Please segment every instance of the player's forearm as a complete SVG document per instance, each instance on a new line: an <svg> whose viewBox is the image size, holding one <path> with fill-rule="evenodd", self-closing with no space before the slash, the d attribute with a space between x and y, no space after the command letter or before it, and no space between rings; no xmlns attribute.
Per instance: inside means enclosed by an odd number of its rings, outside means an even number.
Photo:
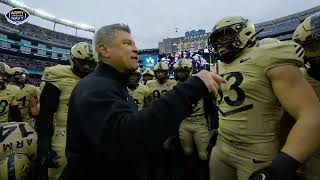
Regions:
<svg viewBox="0 0 320 180"><path fill-rule="evenodd" d="M285 145L284 146L281 151L284 152L294 158L300 162L304 162L314 153L318 150L320 149L320 140L319 136L320 124L320 106L308 109L308 112L305 112L296 122L289 134Z"/></svg>
<svg viewBox="0 0 320 180"><path fill-rule="evenodd" d="M30 107L30 111L32 116L35 116L39 115L39 111L37 106L33 106L35 107Z"/></svg>
<svg viewBox="0 0 320 180"><path fill-rule="evenodd" d="M30 111L32 116L37 116L39 114L38 103L37 97L31 97L30 100Z"/></svg>

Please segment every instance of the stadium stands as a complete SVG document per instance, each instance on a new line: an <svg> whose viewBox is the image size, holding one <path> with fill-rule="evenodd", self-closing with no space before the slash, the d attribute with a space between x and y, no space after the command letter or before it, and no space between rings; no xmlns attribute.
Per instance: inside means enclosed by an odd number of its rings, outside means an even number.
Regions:
<svg viewBox="0 0 320 180"><path fill-rule="evenodd" d="M32 38L33 40L37 40L41 42L46 41L46 43L49 43L55 45L61 46L67 48L69 48L74 44L78 42L82 42L83 41L91 43L91 40L86 38L78 37L62 33L47 29L34 25L27 23L17 26L12 24L8 22L3 14L0 14L0 26L2 30L8 33L15 33L22 37L27 38Z"/></svg>
<svg viewBox="0 0 320 180"><path fill-rule="evenodd" d="M28 58L23 57L19 56L15 56L6 54L0 54L0 61L5 63L12 67L22 67L29 70L32 74L41 74L41 72L46 68L44 67L49 67L57 64L57 62L53 62L47 61L39 60Z"/></svg>
<svg viewBox="0 0 320 180"><path fill-rule="evenodd" d="M11 66L20 66L28 69L35 78L34 82L37 83L40 76L45 67L52 66L56 64L68 64L69 49L75 43L83 41L91 43L91 39L84 38L58 32L27 23L17 26L9 23L3 14L0 14L0 61L6 62ZM258 40L268 37L276 38L282 40L290 39L295 29L305 18L314 13L320 11L320 6L319 6L297 13L265 22L255 24L257 30L264 29L264 30L256 36ZM139 51L139 55L158 55L160 60L164 57L174 56L170 59L176 59L173 49L165 54L160 55L159 53L159 49L144 49ZM209 60L207 53L201 53L204 59ZM139 59L140 68L143 65L143 60ZM209 33L200 38L205 39ZM195 68L195 72L200 69ZM172 39L180 39L178 38L169 38ZM199 63L203 65L207 63Z"/></svg>
<svg viewBox="0 0 320 180"><path fill-rule="evenodd" d="M320 6L319 6L297 13L279 18L273 20L255 24L255 26L258 32L260 29L264 29L262 32L257 35L257 39L262 39L267 37L276 38L280 40L286 40L291 39L293 33L297 26L307 17L319 11L320 11Z"/></svg>
<svg viewBox="0 0 320 180"><path fill-rule="evenodd" d="M315 13L316 12L320 11L320 5L315 7L298 13L293 14L283 17L272 20L259 23L255 24L257 31L265 29L256 36L258 40L269 37L272 38L276 38L280 40L287 40L292 38L292 34L297 26L307 17ZM169 38L163 39L163 42L159 42L159 50L161 54L175 53L174 52L187 50L188 51L193 51L198 50L202 48L207 47L206 40L211 33L206 33L202 36L196 37L190 39L190 37L183 37ZM195 42L201 43L196 46Z"/></svg>
<svg viewBox="0 0 320 180"><path fill-rule="evenodd" d="M84 41L91 43L91 39L83 38L70 35L58 32L27 23L17 26L12 24L8 22L3 14L0 14L0 61L6 63L12 67L20 66L27 69L31 75L30 78L30 83L37 85L40 83L40 79L43 71L45 67L49 67L58 64L68 64L69 50L73 44Z"/></svg>
<svg viewBox="0 0 320 180"><path fill-rule="evenodd" d="M4 62L10 66L13 67L22 67L28 70L30 74L30 79L29 83L35 85L39 85L41 81L41 77L42 73L46 66L47 67L53 66L59 63L57 62L53 62L41 60L34 59L32 58L28 58L6 54L0 53L0 62Z"/></svg>

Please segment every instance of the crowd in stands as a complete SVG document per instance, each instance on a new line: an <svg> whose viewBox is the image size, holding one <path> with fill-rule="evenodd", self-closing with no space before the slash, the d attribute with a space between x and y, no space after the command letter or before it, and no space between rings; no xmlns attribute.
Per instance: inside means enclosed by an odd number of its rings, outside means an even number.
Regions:
<svg viewBox="0 0 320 180"><path fill-rule="evenodd" d="M276 37L281 40L286 40L291 38L292 36L292 34L295 29L300 23L299 19L292 19L281 22L278 22L278 23L265 26L261 25L257 27L257 31L262 30L262 29L264 30L257 35L259 39L265 38L268 37Z"/></svg>
<svg viewBox="0 0 320 180"><path fill-rule="evenodd" d="M31 84L35 86L38 86L38 88L41 82L41 75L35 74L30 74L29 77L29 84Z"/></svg>
<svg viewBox="0 0 320 180"><path fill-rule="evenodd" d="M302 12L297 13L283 17L276 19L256 24L255 25L257 32L262 29L264 30L258 34L257 35L257 39L262 39L267 37L276 38L280 40L287 40L292 38L292 34L298 25L307 17L319 11L319 6L312 8Z"/></svg>
<svg viewBox="0 0 320 180"><path fill-rule="evenodd" d="M177 61L178 59L182 58L186 58L191 60L193 65L193 71L192 73L194 74L204 69L208 69L209 67L209 54L204 52L203 50L200 50L196 52L187 51L177 52L177 53L161 55L159 59L159 61L165 62L169 65L170 71L170 75L173 75L174 71L173 66Z"/></svg>
<svg viewBox="0 0 320 180"><path fill-rule="evenodd" d="M0 54L0 61L5 63L12 67L22 67L30 71L41 72L47 67L53 66L57 64L57 62L53 62L40 60L33 59L21 57L9 55L7 54Z"/></svg>
<svg viewBox="0 0 320 180"><path fill-rule="evenodd" d="M22 37L27 37L32 38L36 40L47 41L56 44L62 45L66 47L70 47L77 42L84 41L91 43L90 39L83 38L58 32L27 23L17 26L12 24L8 22L3 14L0 14L0 30L3 31L17 34ZM306 14L299 15L299 13L286 17L274 20L256 24L257 30L263 29L263 31L258 34L256 38L261 39L267 37L272 37L276 36L278 39L283 40L290 39L293 31L303 17L318 9L310 9L310 12L306 12ZM178 59L183 58L187 58L192 60L193 68L193 75L203 69L209 69L209 54L204 52L203 49L195 52L187 51L183 51L169 54L159 55L159 61L163 61L167 63L170 69L170 77L173 77L174 71L173 66ZM53 62L40 60L8 55L4 54L0 54L0 61L2 61L13 67L17 66L26 68L30 71L34 72L42 72L45 67L49 67L58 64L58 62ZM145 49L140 52L141 54L148 52L159 53L159 49ZM39 77L36 73L34 82L38 82Z"/></svg>
<svg viewBox="0 0 320 180"><path fill-rule="evenodd" d="M11 67L22 67L28 70L30 74L30 84L39 85L41 80L40 81L42 72L45 68L46 67L54 66L54 65L58 64L57 62L53 62L41 60L32 59L28 58L21 57L5 54L1 54L0 52L0 62L3 62L7 64Z"/></svg>
<svg viewBox="0 0 320 180"><path fill-rule="evenodd" d="M91 43L91 40L85 38L69 35L51 30L34 25L27 23L17 26L8 22L3 14L0 14L0 28L5 31L11 33L16 33L23 37L23 36L40 40L44 41L43 40L57 44L70 47L76 43L79 42L83 42L83 41Z"/></svg>

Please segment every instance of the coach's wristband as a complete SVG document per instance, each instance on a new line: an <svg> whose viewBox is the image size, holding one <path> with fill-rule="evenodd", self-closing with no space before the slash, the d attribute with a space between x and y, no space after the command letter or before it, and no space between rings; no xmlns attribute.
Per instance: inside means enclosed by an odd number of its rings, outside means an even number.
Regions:
<svg viewBox="0 0 320 180"><path fill-rule="evenodd" d="M302 164L303 163L301 163L292 157L287 154L283 152L280 152L276 158L273 161L271 165L271 171L275 173L281 177L292 177L295 175L296 171Z"/></svg>

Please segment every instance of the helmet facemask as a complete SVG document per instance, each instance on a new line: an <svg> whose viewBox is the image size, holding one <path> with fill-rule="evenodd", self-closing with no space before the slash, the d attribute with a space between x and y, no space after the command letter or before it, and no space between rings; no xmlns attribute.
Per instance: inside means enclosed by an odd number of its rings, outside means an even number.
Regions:
<svg viewBox="0 0 320 180"><path fill-rule="evenodd" d="M0 64L0 90L3 90L5 87L8 81L8 77L6 72L5 70L5 66L2 64Z"/></svg>
<svg viewBox="0 0 320 180"><path fill-rule="evenodd" d="M181 59L180 59L175 63L173 67L174 67L174 76L177 81L181 81L182 82L188 79L192 74L193 65L192 64L192 60L183 58Z"/></svg>
<svg viewBox="0 0 320 180"><path fill-rule="evenodd" d="M154 77L153 75L149 74L144 74L143 76L143 80L146 81L152 80Z"/></svg>
<svg viewBox="0 0 320 180"><path fill-rule="evenodd" d="M129 77L127 86L131 89L135 89L139 86L139 82L141 75L135 72L133 73L129 76Z"/></svg>
<svg viewBox="0 0 320 180"><path fill-rule="evenodd" d="M307 70L308 74L309 74L314 78L320 81L320 40L314 40L314 41L307 43L303 43L303 46L305 50L305 54L304 59L305 67Z"/></svg>
<svg viewBox="0 0 320 180"><path fill-rule="evenodd" d="M154 72L148 68L142 73L143 80L146 84L146 82L153 79L154 77Z"/></svg>
<svg viewBox="0 0 320 180"><path fill-rule="evenodd" d="M7 83L7 77L5 73L0 72L0 90L3 90L5 87Z"/></svg>
<svg viewBox="0 0 320 180"><path fill-rule="evenodd" d="M305 62L305 68L306 68L309 75L314 78L318 80L319 82L320 80L320 57L316 57L312 58L309 58L304 60Z"/></svg>
<svg viewBox="0 0 320 180"><path fill-rule="evenodd" d="M155 77L160 84L162 84L166 82L166 81L169 77L169 66L167 64L163 62L160 62L155 65L154 70Z"/></svg>
<svg viewBox="0 0 320 180"><path fill-rule="evenodd" d="M70 51L70 61L72 69L73 72L81 78L85 77L85 76L94 71L96 64L95 57L96 57L91 44L84 42L79 42L72 47Z"/></svg>
<svg viewBox="0 0 320 180"><path fill-rule="evenodd" d="M175 72L175 78L178 82L179 81L183 82L189 78L191 73L191 69L183 68L178 68L180 69L176 69Z"/></svg>
<svg viewBox="0 0 320 180"><path fill-rule="evenodd" d="M89 74L89 73L93 72L96 66L96 62L92 60L87 59L83 60L84 59L73 58L72 60L73 64L73 68L72 69L75 74L82 78Z"/></svg>
<svg viewBox="0 0 320 180"><path fill-rule="evenodd" d="M165 83L168 78L168 72L169 71L165 70L160 69L160 70L155 71L156 78L160 84L161 84Z"/></svg>
<svg viewBox="0 0 320 180"><path fill-rule="evenodd" d="M23 85L27 83L28 81L28 76L26 74L22 73L15 73L13 77L14 77L14 83L16 83L18 85Z"/></svg>
<svg viewBox="0 0 320 180"><path fill-rule="evenodd" d="M320 81L320 14L319 12L312 15L307 18L298 26L293 34L293 40L299 44L305 49L304 58L305 68L306 68L309 75L314 78Z"/></svg>
<svg viewBox="0 0 320 180"><path fill-rule="evenodd" d="M218 54L218 58L223 62L227 63L231 63L235 58L242 48L239 47L242 45L239 36L240 31L243 29L244 25L243 23L237 23L239 24L234 24L230 26L227 26L223 28L216 30L209 36L208 44L212 47L215 54Z"/></svg>

